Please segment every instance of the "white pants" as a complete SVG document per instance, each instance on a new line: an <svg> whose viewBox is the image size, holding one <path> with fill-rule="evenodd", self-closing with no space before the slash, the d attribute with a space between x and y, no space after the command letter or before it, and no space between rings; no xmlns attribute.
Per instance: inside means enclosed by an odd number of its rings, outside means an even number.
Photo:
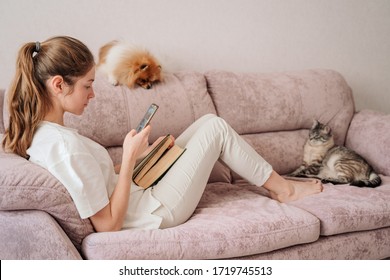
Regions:
<svg viewBox="0 0 390 280"><path fill-rule="evenodd" d="M161 202L162 206L157 209L153 214L157 215L163 218L160 228L166 228L176 226L186 221L194 212L201 198L214 165L219 158L231 168L231 169L254 185L261 186L267 181L270 176L272 171L272 167L222 119L212 114L201 117L183 132L176 140L176 144L187 149L184 153L152 190L153 196Z"/></svg>

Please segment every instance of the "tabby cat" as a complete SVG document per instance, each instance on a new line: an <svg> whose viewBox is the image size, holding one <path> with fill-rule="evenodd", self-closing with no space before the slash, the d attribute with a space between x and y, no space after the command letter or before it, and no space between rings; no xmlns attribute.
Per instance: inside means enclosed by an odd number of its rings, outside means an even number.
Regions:
<svg viewBox="0 0 390 280"><path fill-rule="evenodd" d="M368 164L366 160L355 152L345 147L335 145L331 129L328 125L323 124L318 121L314 121L313 125L309 132L309 138L304 147L304 151L303 164L296 170L288 175L295 177L312 177L320 179L324 182L329 182L335 184L349 184L360 187L369 187L373 188L381 185L381 178L374 172L372 167Z"/></svg>

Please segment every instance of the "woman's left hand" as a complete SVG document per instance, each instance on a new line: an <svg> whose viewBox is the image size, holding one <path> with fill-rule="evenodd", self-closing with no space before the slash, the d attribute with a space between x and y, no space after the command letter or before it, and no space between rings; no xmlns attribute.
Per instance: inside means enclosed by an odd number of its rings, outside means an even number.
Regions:
<svg viewBox="0 0 390 280"><path fill-rule="evenodd" d="M145 151L138 159L138 160L142 159L152 151L166 136L160 136L157 140L153 141L155 142L149 146ZM171 148L174 144L175 140L174 136L170 135L171 139L172 139L172 144L168 147Z"/></svg>

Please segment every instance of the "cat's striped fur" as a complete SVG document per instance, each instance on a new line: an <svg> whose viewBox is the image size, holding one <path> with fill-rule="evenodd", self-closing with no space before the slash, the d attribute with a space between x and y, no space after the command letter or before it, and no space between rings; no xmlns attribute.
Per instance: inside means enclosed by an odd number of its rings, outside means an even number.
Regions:
<svg viewBox="0 0 390 280"><path fill-rule="evenodd" d="M296 170L288 175L295 177L312 177L320 179L324 182L329 182L335 184L349 184L360 187L378 187L381 183L381 178L375 173L373 169L364 158L355 152L345 147L335 145L332 133L330 127L315 120L309 134L309 138L304 147L304 151L303 164Z"/></svg>

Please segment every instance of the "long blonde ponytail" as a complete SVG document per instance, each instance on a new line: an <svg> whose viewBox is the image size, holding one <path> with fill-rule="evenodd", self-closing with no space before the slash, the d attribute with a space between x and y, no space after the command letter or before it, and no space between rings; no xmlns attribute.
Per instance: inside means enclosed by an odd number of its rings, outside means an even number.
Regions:
<svg viewBox="0 0 390 280"><path fill-rule="evenodd" d="M85 75L94 65L94 61L93 56L87 47L79 41L73 38L64 36L62 37L54 37L42 43L28 43L21 47L19 51L16 66L16 73L7 94L8 101L9 123L5 133L3 144L4 149L9 152L13 152L28 159L27 150L31 143L35 132L38 126L53 105L45 84L50 77L57 75L61 75L66 83L71 86L81 77Z"/></svg>

